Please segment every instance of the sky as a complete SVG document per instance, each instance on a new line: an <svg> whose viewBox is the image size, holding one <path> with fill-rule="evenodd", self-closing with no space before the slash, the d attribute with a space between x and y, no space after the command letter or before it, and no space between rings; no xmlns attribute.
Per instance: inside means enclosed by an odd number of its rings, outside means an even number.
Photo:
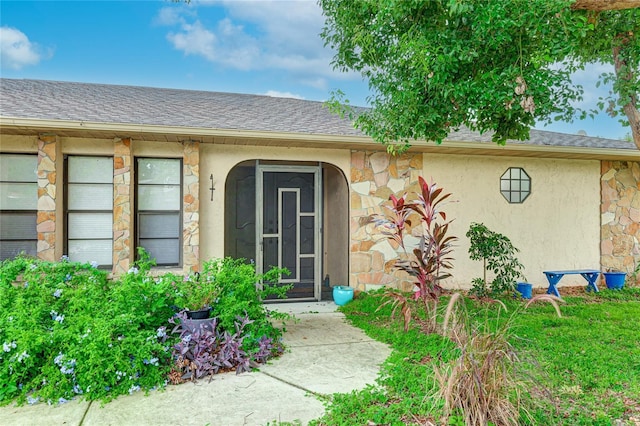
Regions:
<svg viewBox="0 0 640 426"><path fill-rule="evenodd" d="M0 73L2 77L98 83L256 94L324 101L330 98L332 91L342 90L352 105L367 106L368 86L359 74L335 71L331 64L333 54L320 37L324 19L316 0L231 0L193 1L189 4L167 0L127 1L21 1L1 0L0 5ZM571 123L556 123L543 129L573 134L583 131L592 136L621 139L630 132L616 120L602 113L597 118ZM601 65L575 75L575 81L585 88L584 99L577 105L586 108L594 108L599 97L607 95L608 87L594 88Z"/></svg>

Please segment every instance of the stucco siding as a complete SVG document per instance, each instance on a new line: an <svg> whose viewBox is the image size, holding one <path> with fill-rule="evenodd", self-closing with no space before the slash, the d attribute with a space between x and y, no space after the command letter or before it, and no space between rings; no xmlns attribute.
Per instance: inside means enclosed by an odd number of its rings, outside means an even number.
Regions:
<svg viewBox="0 0 640 426"><path fill-rule="evenodd" d="M453 277L444 284L451 288L469 288L472 279L482 275L482 264L468 258L469 241L465 235L471 222L482 222L491 229L507 236L521 251L519 256L529 281L540 288L548 285L542 271L551 269L600 268L601 254L601 162L596 160L545 159L514 157L491 157L445 154L419 154L413 166L408 156L403 160L411 173L402 174L402 185L395 185L398 165L392 160L393 167L379 170L386 154L378 151L365 152L346 149L326 149L259 145L261 141L257 140L250 144L199 143L199 203L198 207L199 233L199 261L223 256L225 252L225 184L230 171L238 164L250 160L274 160L290 162L311 161L332 164L346 176L350 191L343 208L349 208L351 213L350 229L351 249L349 264L350 284L363 289L369 284L381 284L372 279L365 282L356 276L359 256L375 256L377 236L367 234L371 242L354 244L354 240L362 231L357 218L374 212L367 203L372 200L384 201L391 192L403 191L421 175L428 180L433 179L457 200L444 207L448 217L453 219L450 232L459 238L454 254ZM63 254L64 181L63 176L64 155L98 155L113 156L118 139L69 137L57 136L55 142L57 154L55 160L57 194L55 210L55 259ZM500 177L510 167L521 167L529 174L532 184L531 195L521 204L509 204L500 193ZM131 157L153 157L182 158L185 154L183 143L177 142L131 140ZM0 147L1 152L38 153L38 136L1 135ZM361 155L371 170L371 176L366 176L353 164ZM561 283L583 285L582 277L566 276ZM386 256L377 266L389 276ZM366 194L360 194L358 187L368 183ZM374 277L370 268L360 274ZM130 182L135 182L134 170L130 170ZM215 191L211 192L211 174ZM326 200L335 195L325 193Z"/></svg>
<svg viewBox="0 0 640 426"><path fill-rule="evenodd" d="M548 286L543 270L590 268L599 269L600 225L599 219L600 199L599 187L600 173L600 162L552 159L486 158L476 156L436 155L424 155L423 176L434 180L458 201L445 206L448 217L454 219L450 231L459 238L455 253L453 276L446 284L450 287L468 288L473 278L482 276L482 264L478 261L471 261L468 256L469 240L465 235L472 221L484 223L489 229L506 235L520 251L519 258L524 265L527 278L536 286ZM500 193L500 177L510 167L522 167L531 177L532 187L530 196L521 204L509 204ZM562 284L584 284L584 280L578 276L567 276L563 279Z"/></svg>
<svg viewBox="0 0 640 426"><path fill-rule="evenodd" d="M38 147L38 140L37 136L6 135L2 134L4 135L0 135L0 152L26 153L37 153Z"/></svg>
<svg viewBox="0 0 640 426"><path fill-rule="evenodd" d="M201 241L200 250L201 260L224 256L225 183L230 170L238 164L244 161L252 160L305 161L322 162L331 164L341 170L345 176L349 176L350 151L346 149L342 150L315 149L235 145L202 144L200 156L200 231ZM215 189L211 199L211 175L213 175L213 182Z"/></svg>

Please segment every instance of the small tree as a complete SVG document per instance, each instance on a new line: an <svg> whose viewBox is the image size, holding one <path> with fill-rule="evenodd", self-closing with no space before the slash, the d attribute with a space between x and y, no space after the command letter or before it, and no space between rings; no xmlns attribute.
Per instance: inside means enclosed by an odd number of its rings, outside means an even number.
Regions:
<svg viewBox="0 0 640 426"><path fill-rule="evenodd" d="M450 255L456 237L447 235L450 221L446 221L446 214L440 210L441 203L450 197L451 193L443 194L443 190L434 183L429 184L419 176L419 190L416 201L407 201L407 193L400 198L390 195L391 206L385 206L388 212L384 215L373 215L370 220L382 229L382 233L399 244L406 256L396 262L395 267L414 277L417 290L413 295L414 299L420 301L426 312L430 331L435 330L435 313L441 291L440 281L452 275L445 271L451 268L453 259ZM390 288L385 294L389 299L383 305L391 302L394 306L394 314L399 307L403 315L405 331L407 330L412 316L410 299L403 293ZM412 223L410 218L417 215L420 224L413 226L413 235L419 235L419 244L409 253L405 243L405 233Z"/></svg>
<svg viewBox="0 0 640 426"><path fill-rule="evenodd" d="M338 70L358 72L368 81L371 93L367 100L372 109L358 112L355 125L369 136L393 149L406 149L414 139L441 142L451 133L464 126L480 133L491 133L493 141L504 145L508 139L527 140L535 123L551 123L557 119L568 122L604 111L615 117L626 117L622 122L629 126L636 146L640 149L640 9L638 1L620 0L594 1L590 0L432 1L318 0L326 19L321 37L335 52L333 67ZM575 102L583 100L584 89L572 81L572 72L583 69L588 64L613 64L613 72L602 72L596 84L611 83L613 94L597 101L596 110L581 110ZM336 110L344 112L341 94L337 93L332 104Z"/></svg>
<svg viewBox="0 0 640 426"><path fill-rule="evenodd" d="M472 281L473 285L472 292L479 296L495 296L507 292L514 292L517 278L524 278L522 272L523 266L514 255L519 251L506 236L489 230L484 224L472 223L466 235L470 240L471 244L469 249L470 259L483 261L483 278L476 278ZM495 272L495 276L488 288L487 271Z"/></svg>

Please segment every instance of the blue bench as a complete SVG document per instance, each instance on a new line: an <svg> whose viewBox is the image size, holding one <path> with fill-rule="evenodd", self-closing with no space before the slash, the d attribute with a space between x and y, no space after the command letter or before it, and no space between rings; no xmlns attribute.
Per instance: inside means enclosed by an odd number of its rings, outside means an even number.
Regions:
<svg viewBox="0 0 640 426"><path fill-rule="evenodd" d="M564 275L577 274L581 275L587 282L587 291L591 291L598 292L599 290L596 282L600 274L600 270L586 269L580 269L576 270L545 271L544 272L549 283L547 294L552 294L558 297L561 297L556 286L560 280Z"/></svg>

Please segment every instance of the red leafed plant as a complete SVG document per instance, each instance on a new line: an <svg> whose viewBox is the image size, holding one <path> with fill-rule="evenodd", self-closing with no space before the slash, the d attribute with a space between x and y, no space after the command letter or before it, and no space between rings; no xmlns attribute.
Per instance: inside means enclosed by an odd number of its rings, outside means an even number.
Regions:
<svg viewBox="0 0 640 426"><path fill-rule="evenodd" d="M440 210L443 204L452 194L446 193L433 182L429 183L419 176L419 190L415 199L409 200L408 193L397 199L393 194L389 199L391 204L385 206L385 213L371 216L370 220L390 239L396 241L404 251L405 256L396 262L395 267L414 277L417 289L412 297L424 307L427 321L425 325L428 332L435 331L436 322L435 317L438 300L442 290L440 281L452 275L446 271L452 268L452 259L451 254L456 237L448 235L449 223L445 212ZM382 306L393 303L393 316L399 308L404 320L404 327L407 331L412 318L412 303L405 293L395 289L388 289L384 294L389 298ZM406 244L407 228L411 228L411 235L420 238L417 246L411 249ZM420 221L412 227L412 219Z"/></svg>

